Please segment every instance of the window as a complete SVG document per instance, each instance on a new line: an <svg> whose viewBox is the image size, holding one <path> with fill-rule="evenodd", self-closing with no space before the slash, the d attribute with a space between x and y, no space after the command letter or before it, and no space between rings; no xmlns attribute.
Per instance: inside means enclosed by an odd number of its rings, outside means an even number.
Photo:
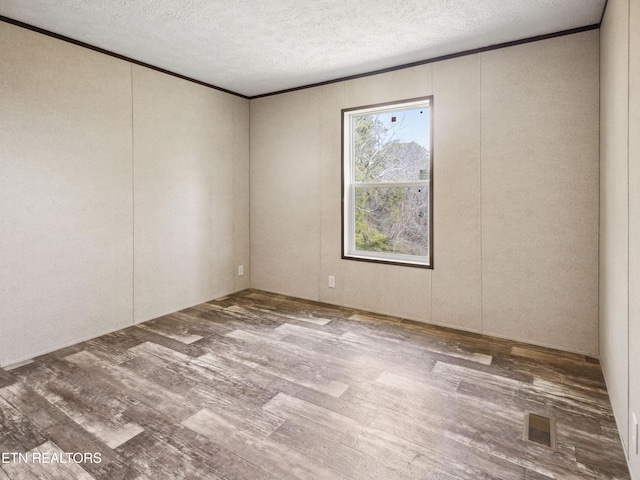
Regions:
<svg viewBox="0 0 640 480"><path fill-rule="evenodd" d="M433 269L433 179L432 175L433 155L433 96L342 110L343 143L342 147L343 167L342 195L343 243L342 258L357 260L398 264Z"/></svg>

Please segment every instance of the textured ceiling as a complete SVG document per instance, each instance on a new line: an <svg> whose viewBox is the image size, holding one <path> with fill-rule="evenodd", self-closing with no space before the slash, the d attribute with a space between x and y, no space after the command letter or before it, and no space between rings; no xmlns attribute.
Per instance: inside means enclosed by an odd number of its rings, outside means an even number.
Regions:
<svg viewBox="0 0 640 480"><path fill-rule="evenodd" d="M468 50L599 23L606 0L230 0L0 0L0 15L4 16L189 77L248 96L252 96L368 72Z"/></svg>

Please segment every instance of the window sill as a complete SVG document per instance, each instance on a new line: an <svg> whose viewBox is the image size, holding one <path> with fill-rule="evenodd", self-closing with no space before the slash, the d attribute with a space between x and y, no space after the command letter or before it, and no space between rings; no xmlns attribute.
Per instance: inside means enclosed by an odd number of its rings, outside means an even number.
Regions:
<svg viewBox="0 0 640 480"><path fill-rule="evenodd" d="M433 263L429 264L422 262L415 262L400 260L385 259L372 257L368 257L349 254L343 254L341 258L344 260L349 260L366 262L371 263L383 264L400 266L427 269L433 269Z"/></svg>

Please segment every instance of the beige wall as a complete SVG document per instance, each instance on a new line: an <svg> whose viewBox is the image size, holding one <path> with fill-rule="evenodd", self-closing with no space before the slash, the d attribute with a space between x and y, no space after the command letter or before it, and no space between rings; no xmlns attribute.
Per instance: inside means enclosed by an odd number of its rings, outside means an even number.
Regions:
<svg viewBox="0 0 640 480"><path fill-rule="evenodd" d="M633 412L640 421L640 294L640 196L640 141L637 136L640 128L640 3L636 0L621 0L608 3L601 30L601 174L600 255L600 327L601 361L619 429L634 479L640 478L640 460L631 447L631 420Z"/></svg>
<svg viewBox="0 0 640 480"><path fill-rule="evenodd" d="M2 22L0 26L0 365L12 364L134 323L247 287L248 277L236 278L235 263L244 263L248 270L248 101L202 87Z"/></svg>
<svg viewBox="0 0 640 480"><path fill-rule="evenodd" d="M319 205L318 174L319 135L321 131L318 89L305 89L291 94L254 100L251 104L251 123L260 126L250 131L251 159L250 165L251 193L251 285L256 288L284 292L303 298L318 298L319 236L318 211ZM285 134L286 141L273 141ZM260 155L254 155L253 151L264 152Z"/></svg>
<svg viewBox="0 0 640 480"><path fill-rule="evenodd" d="M236 267L242 265L244 269L244 274L240 276L234 271L235 284L234 291L239 291L249 288L251 271L250 262L250 199L249 195L250 175L249 155L250 147L249 134L250 116L249 101L241 98L233 98L234 105L233 112L233 180L233 232L232 236L233 244L233 263Z"/></svg>
<svg viewBox="0 0 640 480"><path fill-rule="evenodd" d="M629 224L629 375L629 414L635 414L636 420L640 423L640 0L630 0L629 73ZM640 456L634 452L629 452L630 468L636 480L640 479ZM629 444L631 444L631 435L629 435Z"/></svg>
<svg viewBox="0 0 640 480"><path fill-rule="evenodd" d="M591 31L251 101L251 250L253 287L526 341L584 353L597 354L598 128L598 31ZM434 94L435 117L434 174L435 270L428 270L340 260L340 108ZM327 275L336 275L336 289L327 288Z"/></svg>
<svg viewBox="0 0 640 480"><path fill-rule="evenodd" d="M133 65L134 167L134 221L135 321L141 322L227 294L235 290L234 231L234 124L235 98L227 94L142 67ZM248 212L236 212L240 217Z"/></svg>
<svg viewBox="0 0 640 480"><path fill-rule="evenodd" d="M131 98L130 66L123 62L0 22L0 278L0 366L131 324L132 318L132 209Z"/></svg>
<svg viewBox="0 0 640 480"><path fill-rule="evenodd" d="M481 54L481 93L482 285L483 328L486 333L586 353L597 354L598 264L598 31L591 31Z"/></svg>

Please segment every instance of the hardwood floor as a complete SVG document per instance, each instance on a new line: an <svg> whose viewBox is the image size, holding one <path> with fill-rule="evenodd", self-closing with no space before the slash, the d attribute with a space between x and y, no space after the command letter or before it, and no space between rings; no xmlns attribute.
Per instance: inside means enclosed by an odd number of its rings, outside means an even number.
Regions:
<svg viewBox="0 0 640 480"><path fill-rule="evenodd" d="M507 480L580 479L629 479L628 472L598 361L581 356L252 290L248 290L36 358L31 362L0 374L0 479L292 479L498 479ZM557 451L522 438L525 411L556 417ZM73 453L91 454L90 458L73 457Z"/></svg>

